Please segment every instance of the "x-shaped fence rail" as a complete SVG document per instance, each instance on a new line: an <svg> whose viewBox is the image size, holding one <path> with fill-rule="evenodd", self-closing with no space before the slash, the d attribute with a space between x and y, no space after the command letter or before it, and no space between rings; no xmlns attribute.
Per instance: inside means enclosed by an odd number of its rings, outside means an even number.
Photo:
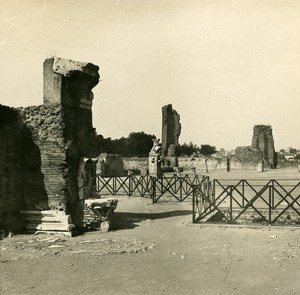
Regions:
<svg viewBox="0 0 300 295"><path fill-rule="evenodd" d="M192 198L194 185L199 185L203 182L208 180L208 177L195 175L181 175L173 174L175 175L168 176L162 175L162 177L158 178L147 175L136 176L134 175L130 175L123 177L102 177L99 175L96 176L96 190L97 194L108 194L112 195L123 194L130 196L137 194L143 197L147 197L152 198L153 202L155 203L166 195L170 196L181 202L190 197Z"/></svg>
<svg viewBox="0 0 300 295"><path fill-rule="evenodd" d="M204 181L201 184L193 185L193 222L206 221L217 221L211 217L218 215L218 221L224 221L228 223L234 223L241 222L250 217L254 221L264 222L268 224L273 224L279 221L287 214L291 220L293 215L300 223L300 181L296 179L277 179L267 180L259 179L237 180L216 179Z"/></svg>

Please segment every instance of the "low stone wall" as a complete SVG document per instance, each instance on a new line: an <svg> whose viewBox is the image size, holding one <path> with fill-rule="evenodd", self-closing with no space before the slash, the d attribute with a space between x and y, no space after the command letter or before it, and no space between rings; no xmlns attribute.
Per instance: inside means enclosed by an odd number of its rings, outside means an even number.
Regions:
<svg viewBox="0 0 300 295"><path fill-rule="evenodd" d="M206 172L206 168L209 172L216 171L226 171L228 163L227 161L227 157L218 158L210 157L207 159L204 157L198 157L194 158L190 157L179 157L178 161L179 163L179 167L182 167L184 171L189 171L195 168L197 173ZM229 158L229 164L230 170L257 170L257 162L241 162L234 158Z"/></svg>
<svg viewBox="0 0 300 295"><path fill-rule="evenodd" d="M206 157L179 157L178 160L179 167L183 167L183 171L190 171L195 168L197 173L206 172L206 165L209 172L214 171L227 171L227 157L218 158L210 157L206 160ZM124 168L126 170L140 170L142 174L146 174L148 167L148 158L123 158ZM253 161L246 162L242 162L237 159L233 157L229 159L230 170L257 170L257 162Z"/></svg>
<svg viewBox="0 0 300 295"><path fill-rule="evenodd" d="M140 171L141 174L144 175L147 173L148 169L148 158L141 158L134 157L130 158L121 158L123 159L124 169L128 171Z"/></svg>
<svg viewBox="0 0 300 295"><path fill-rule="evenodd" d="M119 176L123 176L126 175L126 171L124 169L124 164L122 158L118 155L113 154L101 153L98 158L98 161L96 167L96 173L101 175L101 177Z"/></svg>
<svg viewBox="0 0 300 295"><path fill-rule="evenodd" d="M277 168L278 169L295 170L296 170L300 171L300 163L299 163L296 161L291 162L285 161L278 161Z"/></svg>

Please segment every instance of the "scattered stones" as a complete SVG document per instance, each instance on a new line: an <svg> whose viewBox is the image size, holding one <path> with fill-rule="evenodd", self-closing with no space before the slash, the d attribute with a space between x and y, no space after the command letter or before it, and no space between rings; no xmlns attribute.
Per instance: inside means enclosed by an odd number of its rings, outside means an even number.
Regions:
<svg viewBox="0 0 300 295"><path fill-rule="evenodd" d="M87 241L82 241L78 243L80 244L92 243L96 243L98 241L85 240Z"/></svg>
<svg viewBox="0 0 300 295"><path fill-rule="evenodd" d="M56 238L46 241L46 243L56 243L54 242L61 240L59 238Z"/></svg>
<svg viewBox="0 0 300 295"><path fill-rule="evenodd" d="M47 248L63 248L66 246L60 245L52 245Z"/></svg>
<svg viewBox="0 0 300 295"><path fill-rule="evenodd" d="M70 239L63 239L60 237L49 237L42 239L31 235L29 240L27 235L21 236L16 236L12 239L5 239L1 241L2 245L1 251L5 251L7 261L23 259L36 259L43 256L60 254L61 255L88 255L97 257L105 255L142 252L156 248L156 244L152 242L146 242L138 239L126 237L118 237L96 238L92 237L86 240L79 240L81 237ZM12 257L8 259L7 257Z"/></svg>
<svg viewBox="0 0 300 295"><path fill-rule="evenodd" d="M287 245L275 248L270 251L272 256L274 260L278 261L287 260L291 260L293 259L299 254L300 250L300 245L288 243Z"/></svg>

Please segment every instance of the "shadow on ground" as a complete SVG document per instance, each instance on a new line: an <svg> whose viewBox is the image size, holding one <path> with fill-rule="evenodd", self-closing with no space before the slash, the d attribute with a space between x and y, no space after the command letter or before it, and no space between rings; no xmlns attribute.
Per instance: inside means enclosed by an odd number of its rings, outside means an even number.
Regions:
<svg viewBox="0 0 300 295"><path fill-rule="evenodd" d="M144 222L151 220L161 219L192 214L192 210L173 210L175 211L170 211L158 213L142 213L120 212L116 212L114 213L111 227L112 230L129 229L139 226L137 223Z"/></svg>

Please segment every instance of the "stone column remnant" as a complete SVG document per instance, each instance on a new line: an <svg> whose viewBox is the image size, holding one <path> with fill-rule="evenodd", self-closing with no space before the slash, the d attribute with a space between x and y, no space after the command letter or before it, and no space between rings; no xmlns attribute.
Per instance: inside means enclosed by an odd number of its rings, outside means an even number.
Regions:
<svg viewBox="0 0 300 295"><path fill-rule="evenodd" d="M165 159L168 155L169 146L174 145L177 146L179 142L179 138L181 131L180 117L178 113L172 108L172 104L170 104L162 107L162 148L161 152L162 156L162 159ZM173 154L174 150L174 146L171 149ZM174 155L169 155L172 156Z"/></svg>
<svg viewBox="0 0 300 295"><path fill-rule="evenodd" d="M159 143L159 139L153 139L153 146L149 154L149 175L154 177L159 178L161 177L161 160L160 156L161 148L161 144Z"/></svg>
<svg viewBox="0 0 300 295"><path fill-rule="evenodd" d="M263 154L263 159L265 163L265 164L270 166L270 168L276 168L276 154L274 144L274 140L272 132L272 126L268 125L255 125L254 128L253 133L252 144L252 148L261 150Z"/></svg>

